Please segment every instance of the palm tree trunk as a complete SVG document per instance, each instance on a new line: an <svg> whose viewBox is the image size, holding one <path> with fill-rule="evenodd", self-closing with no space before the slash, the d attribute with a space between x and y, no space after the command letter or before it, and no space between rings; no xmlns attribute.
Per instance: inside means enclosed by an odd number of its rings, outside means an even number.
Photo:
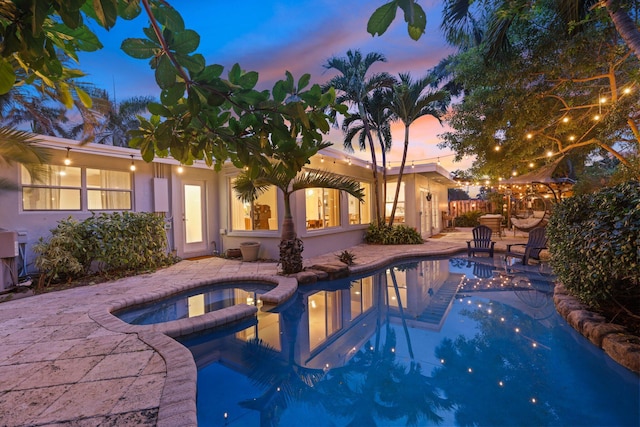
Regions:
<svg viewBox="0 0 640 427"><path fill-rule="evenodd" d="M297 235L296 234L295 227L292 216L290 199L291 193L287 192L283 192L284 194L284 215L281 234L281 240L291 240L296 239Z"/></svg>
<svg viewBox="0 0 640 427"><path fill-rule="evenodd" d="M383 204L386 214L386 208L387 186L386 151L385 144L382 136L378 130L378 139L381 146L381 151L383 171L383 179L382 196Z"/></svg>
<svg viewBox="0 0 640 427"><path fill-rule="evenodd" d="M618 32L629 48L633 51L637 58L640 58L640 32L634 22L626 11L620 7L618 0L606 0L604 4L608 13L614 24Z"/></svg>
<svg viewBox="0 0 640 427"><path fill-rule="evenodd" d="M408 152L409 138L409 126L405 126L405 137L404 144L403 155L399 172L398 178L393 205L390 217L389 226L393 225L395 214L399 197L400 188L402 180L404 169Z"/></svg>
<svg viewBox="0 0 640 427"><path fill-rule="evenodd" d="M367 120L363 120L364 130L365 133L369 142L369 147L371 152L374 186L375 211L376 215L376 224L380 224L381 220L380 207L380 198L379 183L377 169L377 161L375 151L375 147L372 135L371 134L370 128ZM361 103L359 106L359 110L361 117L366 117L364 107Z"/></svg>

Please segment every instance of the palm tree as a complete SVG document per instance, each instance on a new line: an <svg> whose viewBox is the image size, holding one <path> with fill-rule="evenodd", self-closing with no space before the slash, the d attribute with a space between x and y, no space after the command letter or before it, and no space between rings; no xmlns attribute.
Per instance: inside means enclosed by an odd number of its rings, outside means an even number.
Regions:
<svg viewBox="0 0 640 427"><path fill-rule="evenodd" d="M504 0L475 2L470 0L447 0L444 5L443 12L443 18L441 26L445 34L446 40L455 46L464 48L479 44L484 39L487 43L487 52L494 55L510 45L507 35L510 26L516 24L519 19L530 20L529 13L533 7L539 7L538 3L533 6L531 2L525 0L513 1ZM640 32L635 21L630 16L630 7L619 0L564 0L548 3L553 7L554 17L568 26L582 21L593 8L604 7L618 32L629 48L640 58ZM478 24L486 20L486 33L481 28L483 24Z"/></svg>
<svg viewBox="0 0 640 427"><path fill-rule="evenodd" d="M236 179L234 189L243 202L252 202L270 186L276 186L284 195L284 217L282 226L280 250L280 261L284 274L290 274L302 271L302 253L303 249L301 240L297 238L292 214L290 198L295 191L311 188L330 188L345 191L362 201L364 196L363 191L358 182L348 177L333 174L326 171L314 170L302 171L302 166L306 163L300 159L307 159L313 155L300 146L293 147L280 159L271 161L258 167L251 167L241 173ZM321 142L314 151L330 146L330 143Z"/></svg>
<svg viewBox="0 0 640 427"><path fill-rule="evenodd" d="M2 125L13 128L19 129L24 128L26 124L32 132L45 135L64 137L66 138L70 136L65 126L70 121L66 114L67 110L62 105L58 104L43 94L33 95L23 88L18 88L14 87L10 92L0 96L0 112Z"/></svg>
<svg viewBox="0 0 640 427"><path fill-rule="evenodd" d="M403 153L393 205L388 224L392 227L397 206L404 169L408 152L409 140L409 127L419 118L426 115L431 115L440 121L445 112L449 99L449 95L446 91L440 90L428 90L426 89L436 81L434 75L428 75L414 82L409 73L402 73L399 75L400 83L394 87L389 102L389 108L393 113L396 118L403 122L405 128L404 135L404 146Z"/></svg>
<svg viewBox="0 0 640 427"><path fill-rule="evenodd" d="M48 150L37 145L38 141L33 134L5 127L0 127L0 164L11 165L15 163L22 164L27 169L33 180L38 180L42 172L42 165L47 163L49 159L49 154ZM0 178L0 190L18 190L17 184L5 178Z"/></svg>
<svg viewBox="0 0 640 427"><path fill-rule="evenodd" d="M370 123L370 130L375 132L380 148L382 158L383 172L383 189L382 200L386 200L387 178L386 167L386 153L391 150L392 142L391 127L392 113L387 107L387 97L385 88L376 90L365 99L365 110L367 113L367 119ZM358 113L346 117L342 124L342 128L345 135L344 146L348 151L353 152L353 138L358 137L358 144L361 151L365 151L367 146L366 135L364 128L364 122Z"/></svg>
<svg viewBox="0 0 640 427"><path fill-rule="evenodd" d="M367 117L367 113L365 109L365 100L368 94L377 89L391 87L394 82L393 77L386 72L374 74L368 78L366 76L369 69L375 62L386 62L385 56L379 53L369 53L364 58L359 50L348 50L345 57L332 57L324 64L324 68L337 70L340 74L332 78L324 87L334 87L339 94L336 99L338 103L347 103L356 108L357 112L362 118ZM381 218L380 209L379 182L378 183L377 164L374 142L371 133L369 120L363 120L363 130L368 142L371 154L374 185L374 192L376 212L376 222L380 223Z"/></svg>
<svg viewBox="0 0 640 427"><path fill-rule="evenodd" d="M128 147L130 138L128 134L130 130L138 129L140 123L137 116L147 112L147 104L154 102L154 98L149 96L134 97L126 99L119 103L110 100L108 94L103 90L97 89L91 93L94 100L94 108L91 110L101 116L103 120L99 120L94 131L95 135L95 142L102 144L106 144L115 146Z"/></svg>

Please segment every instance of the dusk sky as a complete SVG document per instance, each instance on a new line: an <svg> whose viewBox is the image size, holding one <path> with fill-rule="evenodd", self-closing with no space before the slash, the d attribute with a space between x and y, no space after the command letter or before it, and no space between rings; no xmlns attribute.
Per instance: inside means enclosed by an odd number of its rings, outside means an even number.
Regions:
<svg viewBox="0 0 640 427"><path fill-rule="evenodd" d="M284 77L285 70L289 70L297 80L304 73L311 74L313 83L324 83L335 75L335 71L323 69L323 64L332 56L345 56L348 49L358 49L365 55L370 52L379 52L386 56L388 62L375 64L370 70L374 72L386 71L394 75L409 71L416 79L454 50L446 45L440 32L441 14L441 2L426 0L419 2L428 14L426 33L418 42L409 38L403 18L400 12L390 30L381 37L373 37L366 32L367 18L385 1L357 0L250 0L240 3L214 1L171 1L183 17L187 28L195 30L202 37L198 52L205 56L208 64L217 63L225 66L225 72L235 63L239 63L243 69L256 71L260 74L259 87L270 89L275 81ZM105 46L101 51L82 55L80 59L81 68L88 74L87 80L117 96L117 100L143 95L158 97L159 92L147 60L139 60L128 57L120 49L121 41L129 37L143 37L142 28L149 24L144 12L137 20L128 22L120 20L112 31L107 32L95 25L91 25ZM420 118L410 129L410 159L420 164L426 160L435 162L438 157L447 170L465 169L471 165L469 160L454 164L451 152L437 148L438 136L446 130L433 117ZM393 148L389 158L396 167L400 163L403 143L403 126L399 121L393 127ZM342 132L335 130L327 137L337 147L342 147ZM369 153L356 151L355 156L368 159Z"/></svg>

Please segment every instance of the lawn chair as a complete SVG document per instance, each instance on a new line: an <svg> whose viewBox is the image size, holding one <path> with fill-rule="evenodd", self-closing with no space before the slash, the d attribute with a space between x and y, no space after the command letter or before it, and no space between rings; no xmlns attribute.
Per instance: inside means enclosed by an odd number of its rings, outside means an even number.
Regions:
<svg viewBox="0 0 640 427"><path fill-rule="evenodd" d="M493 257L494 253L494 248L495 242L491 240L492 235L492 231L490 227L484 225L480 225L472 229L473 241L467 241L468 253L469 258L477 252L484 252L489 254L489 257Z"/></svg>
<svg viewBox="0 0 640 427"><path fill-rule="evenodd" d="M529 260L532 259L540 260L540 254L542 250L546 248L547 239L545 233L545 228L535 228L529 232L528 240L526 244L511 244L507 245L507 250L505 254L505 260L510 257L517 258L522 260L522 265L527 265ZM524 246L524 252L513 252L511 248L516 246Z"/></svg>

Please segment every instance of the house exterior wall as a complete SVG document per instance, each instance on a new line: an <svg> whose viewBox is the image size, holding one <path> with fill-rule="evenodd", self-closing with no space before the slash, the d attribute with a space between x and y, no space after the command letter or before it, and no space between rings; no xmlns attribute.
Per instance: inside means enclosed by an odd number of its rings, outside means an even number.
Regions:
<svg viewBox="0 0 640 427"><path fill-rule="evenodd" d="M31 248L42 237L47 238L50 234L50 230L55 228L60 220L65 220L71 217L81 221L92 216L92 212L87 209L85 193L82 193L82 203L81 210L70 211L66 210L25 211L22 206L22 191L1 191L0 196L0 228L18 231L19 241L23 246L25 253L28 271L34 271L33 263L35 258ZM107 157L99 151L94 154L74 150L70 151L71 166L86 169L87 167L115 171L130 172L131 159L129 153L139 153L135 150L122 149L119 157ZM142 212L152 212L152 200L149 196L148 183L152 177L153 165L140 161L138 155L138 160L134 162L137 170L131 174L132 182L132 190L131 211ZM51 152L50 164L63 166L66 155L66 150L63 144L67 142L77 144L76 142L57 139L50 139L47 144ZM20 166L15 164L0 169L0 176L19 184L21 171ZM87 189L84 182L83 189ZM91 149L87 146L85 150Z"/></svg>
<svg viewBox="0 0 640 427"><path fill-rule="evenodd" d="M50 165L63 166L68 147L72 167L93 168L131 173L132 212L155 212L165 218L169 248L181 257L186 258L222 253L231 248L238 248L244 241L257 241L261 243L259 257L265 259L278 259L281 228L284 216L284 200L281 192L277 191L277 213L269 224L269 229L247 230L233 230L231 205L235 197L229 183L240 171L229 164L217 173L200 162L195 165L182 167L172 159L155 159L151 164L142 161L138 150L94 144L80 145L75 141L43 136L42 145L51 149ZM298 237L304 241L304 258L343 250L363 242L368 223L356 224L349 214L348 207L349 197L345 192L339 195L339 220L329 226L315 229L307 228L306 191L297 191L291 196L291 206ZM425 238L438 232L443 228L439 212L447 210L447 192L448 172L427 165L426 172L418 170L404 174L406 225L415 227ZM33 273L35 257L31 247L41 238L47 238L60 220L72 217L80 221L93 215L84 199L81 210L57 210L27 211L22 208L22 191L2 191L0 195L0 228L17 231L27 260L27 271ZM370 186L369 199L374 195L372 172L366 161L350 159L340 150L326 149L311 159L308 168L326 170L339 175L350 177ZM201 242L187 244L185 229L185 185L202 188L202 213L203 233ZM0 168L0 176L20 184L20 166L15 164ZM372 221L375 216L375 209L371 199L366 214ZM425 205L423 198L427 188L432 195L432 204ZM86 182L82 183L83 198L86 194ZM130 172L132 158L136 168L134 172ZM426 228L425 215L431 218ZM391 171L390 182L397 179Z"/></svg>

